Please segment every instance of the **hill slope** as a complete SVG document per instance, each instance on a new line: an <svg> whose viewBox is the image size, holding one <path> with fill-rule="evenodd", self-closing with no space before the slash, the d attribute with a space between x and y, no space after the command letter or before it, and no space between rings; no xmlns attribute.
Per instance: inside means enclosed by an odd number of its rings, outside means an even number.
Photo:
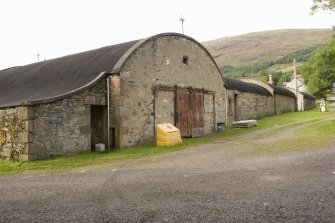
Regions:
<svg viewBox="0 0 335 223"><path fill-rule="evenodd" d="M287 29L285 30L276 30L252 33L230 37L226 37L202 43L209 51L215 59L219 67L229 65L237 67L246 65L255 62L262 62L277 59L293 52L313 46L324 43L329 40L333 32L331 29Z"/></svg>

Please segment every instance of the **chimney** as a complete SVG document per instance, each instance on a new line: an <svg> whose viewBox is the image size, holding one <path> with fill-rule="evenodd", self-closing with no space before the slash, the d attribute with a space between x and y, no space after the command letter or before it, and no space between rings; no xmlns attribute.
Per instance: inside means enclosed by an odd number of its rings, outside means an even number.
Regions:
<svg viewBox="0 0 335 223"><path fill-rule="evenodd" d="M273 75L269 74L269 79L268 83L273 84L272 76Z"/></svg>

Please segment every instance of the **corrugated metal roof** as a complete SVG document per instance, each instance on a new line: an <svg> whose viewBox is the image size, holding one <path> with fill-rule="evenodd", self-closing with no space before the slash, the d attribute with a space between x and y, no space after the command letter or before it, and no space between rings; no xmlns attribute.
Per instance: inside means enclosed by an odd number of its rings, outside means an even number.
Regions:
<svg viewBox="0 0 335 223"><path fill-rule="evenodd" d="M17 106L23 104L28 104L37 103L42 100L47 101L48 99L53 100L58 98L88 87L105 77L105 73L111 72L114 66L126 51L139 41L138 40L101 48L89 51L40 62L24 66L7 69L0 71L0 107L6 107Z"/></svg>
<svg viewBox="0 0 335 223"><path fill-rule="evenodd" d="M207 49L191 37L182 34L174 33L163 33L145 39L128 42L84 52L24 66L10 68L0 71L0 108L17 106L22 105L29 105L49 102L65 98L82 91L92 86L107 76L111 72L118 73L129 57L137 48L148 41L164 36L177 36L192 41L197 44L205 51L212 60L219 72L219 68Z"/></svg>
<svg viewBox="0 0 335 223"><path fill-rule="evenodd" d="M268 85L272 87L274 89L274 93L277 94L285 95L286 96L296 98L295 94L289 90L285 88L281 87L268 83Z"/></svg>
<svg viewBox="0 0 335 223"><path fill-rule="evenodd" d="M238 90L239 91L244 92L248 92L262 95L267 96L272 96L272 95L268 90L261 86L256 84L244 82L239 80L227 77L223 77L224 82L224 86L228 89Z"/></svg>
<svg viewBox="0 0 335 223"><path fill-rule="evenodd" d="M311 95L307 93L303 92L299 92L303 94L304 98L312 100L315 100L315 98Z"/></svg>

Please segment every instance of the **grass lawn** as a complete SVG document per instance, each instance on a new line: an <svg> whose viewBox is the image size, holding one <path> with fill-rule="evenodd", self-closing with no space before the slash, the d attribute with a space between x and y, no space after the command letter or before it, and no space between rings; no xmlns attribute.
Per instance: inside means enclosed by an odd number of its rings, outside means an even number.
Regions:
<svg viewBox="0 0 335 223"><path fill-rule="evenodd" d="M326 112L322 113L318 111L318 106L312 110L304 112L295 112L264 118L258 121L258 126L254 128L244 129L239 129L225 128L224 133L213 133L201 138L189 139L183 139L183 143L179 145L168 147L157 147L153 145L143 146L139 146L123 149L117 149L101 153L83 153L71 156L55 157L50 159L34 161L27 161L17 162L0 160L0 175L37 172L55 172L73 169L75 168L95 165L108 164L119 161L128 159L137 158L159 154L167 153L184 149L193 146L204 144L247 133L253 131L276 126L283 126L283 128L293 122L297 123L301 122L302 123L307 122L312 119L323 119L329 116L333 116L335 112ZM311 137L316 139L320 135L326 135L330 132L334 135L334 123L329 123L329 124L325 133L324 127L316 128L314 131L302 133L300 137ZM264 151L267 148L263 148Z"/></svg>

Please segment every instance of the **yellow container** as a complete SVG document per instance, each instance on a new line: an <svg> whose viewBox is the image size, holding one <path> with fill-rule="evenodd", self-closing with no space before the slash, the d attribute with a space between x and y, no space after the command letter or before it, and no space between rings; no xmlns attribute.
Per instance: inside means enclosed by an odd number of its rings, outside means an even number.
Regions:
<svg viewBox="0 0 335 223"><path fill-rule="evenodd" d="M163 124L158 124L156 128L157 140L157 146L170 146L182 143L180 131L173 125L169 123L161 123Z"/></svg>

